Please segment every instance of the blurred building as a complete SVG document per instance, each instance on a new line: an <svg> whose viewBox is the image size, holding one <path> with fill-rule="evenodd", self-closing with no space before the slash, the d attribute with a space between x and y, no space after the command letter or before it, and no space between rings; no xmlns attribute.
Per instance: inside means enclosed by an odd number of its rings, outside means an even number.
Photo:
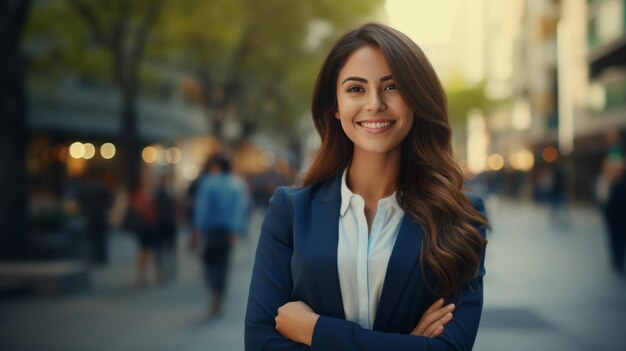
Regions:
<svg viewBox="0 0 626 351"><path fill-rule="evenodd" d="M71 72L52 87L43 85L37 76L29 78L29 116L30 142L27 161L29 172L40 185L58 195L66 188L65 180L69 177L78 177L91 167L96 167L106 172L113 183L119 181L121 172L121 146L117 143L122 132L120 115L121 103L118 92L113 88L92 83L72 76ZM137 104L137 123L139 143L145 148L144 162L162 166L170 165L175 169L184 167L187 163L198 164L202 160L197 160L188 152L181 152L179 144L187 145L186 140L208 135L209 127L207 117L200 108L185 101L182 87L183 77L164 74L159 85L147 90L139 98ZM190 144L187 149L194 150Z"/></svg>
<svg viewBox="0 0 626 351"><path fill-rule="evenodd" d="M623 152L626 148L626 0L587 0L586 33L587 59L589 78L588 101L588 110L584 117L576 120L577 143L574 147L579 149L580 161L587 167L599 169L602 156L612 147L618 146Z"/></svg>
<svg viewBox="0 0 626 351"><path fill-rule="evenodd" d="M503 2L495 0L485 0L485 74L486 92L489 98L501 102L488 112L485 122L488 133L487 159L497 156L505 162L487 163L487 170L522 174L528 189L536 173L556 162L564 164L570 196L582 201L592 201L595 180L599 173L602 160L613 142L605 136L617 132L623 147L626 124L626 1L622 0L518 0Z"/></svg>

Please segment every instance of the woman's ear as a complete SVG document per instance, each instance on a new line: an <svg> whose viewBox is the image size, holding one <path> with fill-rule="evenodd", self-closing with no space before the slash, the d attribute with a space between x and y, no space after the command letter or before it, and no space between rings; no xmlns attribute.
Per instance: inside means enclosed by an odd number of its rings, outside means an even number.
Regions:
<svg viewBox="0 0 626 351"><path fill-rule="evenodd" d="M339 120L340 118L339 113L337 110L335 113L335 118Z"/></svg>

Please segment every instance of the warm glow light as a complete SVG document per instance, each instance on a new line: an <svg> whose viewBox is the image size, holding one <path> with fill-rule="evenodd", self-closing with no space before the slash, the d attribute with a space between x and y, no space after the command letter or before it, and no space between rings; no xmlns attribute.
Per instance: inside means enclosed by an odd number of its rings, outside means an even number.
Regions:
<svg viewBox="0 0 626 351"><path fill-rule="evenodd" d="M550 163L552 163L556 161L558 157L558 151L555 147L551 146L547 146L549 147L544 148L542 155L545 162Z"/></svg>
<svg viewBox="0 0 626 351"><path fill-rule="evenodd" d="M83 158L85 159L89 159L93 158L96 152L94 145L90 143L85 143L84 146L84 153Z"/></svg>
<svg viewBox="0 0 626 351"><path fill-rule="evenodd" d="M519 170L524 171L528 171L533 168L534 162L534 156L530 151L526 150L522 150L515 153L511 156L510 162L513 168Z"/></svg>
<svg viewBox="0 0 626 351"><path fill-rule="evenodd" d="M83 157L85 153L85 149L84 145L80 142L75 142L70 145L69 151L72 158L78 159Z"/></svg>
<svg viewBox="0 0 626 351"><path fill-rule="evenodd" d="M56 152L57 158L60 161L65 162L67 159L69 148L65 146L61 146L59 147L58 147Z"/></svg>
<svg viewBox="0 0 626 351"><path fill-rule="evenodd" d="M198 169L196 165L192 164L187 164L183 166L182 171L183 177L187 180L191 181L197 178L198 174Z"/></svg>
<svg viewBox="0 0 626 351"><path fill-rule="evenodd" d="M81 176L84 172L86 167L87 161L83 158L82 157L78 158L71 157L67 159L67 172L69 176L76 177Z"/></svg>
<svg viewBox="0 0 626 351"><path fill-rule="evenodd" d="M477 174L481 173L484 170L487 163L487 155L488 137L485 130L485 120L481 111L477 110L473 110L468 113L468 124L467 131L468 135L467 140L467 148L468 168L472 173Z"/></svg>
<svg viewBox="0 0 626 351"><path fill-rule="evenodd" d="M174 147L168 148L165 154L165 158L167 162L172 164L176 164L180 162L182 156L181 152L178 148Z"/></svg>
<svg viewBox="0 0 626 351"><path fill-rule="evenodd" d="M100 152L101 156L105 159L110 159L114 157L116 152L115 146L111 143L104 143L100 148Z"/></svg>
<svg viewBox="0 0 626 351"><path fill-rule="evenodd" d="M497 171L503 168L504 164L504 159L501 155L497 154L493 154L489 156L488 161L489 168L494 171Z"/></svg>
<svg viewBox="0 0 626 351"><path fill-rule="evenodd" d="M527 99L520 99L515 102L513 107L512 116L512 124L515 129L521 131L527 130L531 126L532 122L531 108L529 103Z"/></svg>
<svg viewBox="0 0 626 351"><path fill-rule="evenodd" d="M148 146L143 149L142 154L142 159L147 163L152 163L156 161L158 156L158 152L155 148L151 146Z"/></svg>
<svg viewBox="0 0 626 351"><path fill-rule="evenodd" d="M164 148L163 147L163 146L157 144L152 146L156 151L156 162L161 165L165 165L168 163L166 159L166 153Z"/></svg>

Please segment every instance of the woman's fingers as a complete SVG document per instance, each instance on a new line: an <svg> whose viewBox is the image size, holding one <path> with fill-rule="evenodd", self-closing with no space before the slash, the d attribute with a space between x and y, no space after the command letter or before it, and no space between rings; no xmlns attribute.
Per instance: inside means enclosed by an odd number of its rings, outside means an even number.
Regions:
<svg viewBox="0 0 626 351"><path fill-rule="evenodd" d="M424 326L426 326L425 330L443 317L448 313L449 313L453 312L455 308L455 304L450 304L448 305L443 307L435 311L428 314L425 314L423 318Z"/></svg>
<svg viewBox="0 0 626 351"><path fill-rule="evenodd" d="M417 325L412 334L415 335L423 335L423 333L426 329L429 326L425 320L426 318L434 312L442 307L444 303L444 300L445 299L441 298L437 300L425 311Z"/></svg>
<svg viewBox="0 0 626 351"><path fill-rule="evenodd" d="M427 337L431 338L435 338L439 336L443 333L444 329L444 327L443 326L439 326L435 331L435 332L428 336Z"/></svg>
<svg viewBox="0 0 626 351"><path fill-rule="evenodd" d="M426 311L420 320L418 324L411 334L421 336L426 336L433 335L436 331L439 326L443 326L448 323L451 319L451 314L455 308L455 304L450 304L446 306L433 310L430 309L434 306L439 306L443 303L438 301Z"/></svg>
<svg viewBox="0 0 626 351"><path fill-rule="evenodd" d="M443 331L445 325L451 321L453 317L453 313L448 313L427 328L424 334L425 336L430 337L435 337L440 335Z"/></svg>

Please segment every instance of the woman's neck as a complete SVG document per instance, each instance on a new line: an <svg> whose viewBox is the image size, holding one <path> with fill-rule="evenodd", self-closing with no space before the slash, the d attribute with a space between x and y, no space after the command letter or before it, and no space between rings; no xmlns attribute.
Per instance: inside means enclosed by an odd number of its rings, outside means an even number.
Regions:
<svg viewBox="0 0 626 351"><path fill-rule="evenodd" d="M400 149L398 148L388 153L375 154L364 152L355 148L347 176L347 184L351 191L362 196L369 208L375 208L379 200L390 195L396 190L398 177L400 166Z"/></svg>

